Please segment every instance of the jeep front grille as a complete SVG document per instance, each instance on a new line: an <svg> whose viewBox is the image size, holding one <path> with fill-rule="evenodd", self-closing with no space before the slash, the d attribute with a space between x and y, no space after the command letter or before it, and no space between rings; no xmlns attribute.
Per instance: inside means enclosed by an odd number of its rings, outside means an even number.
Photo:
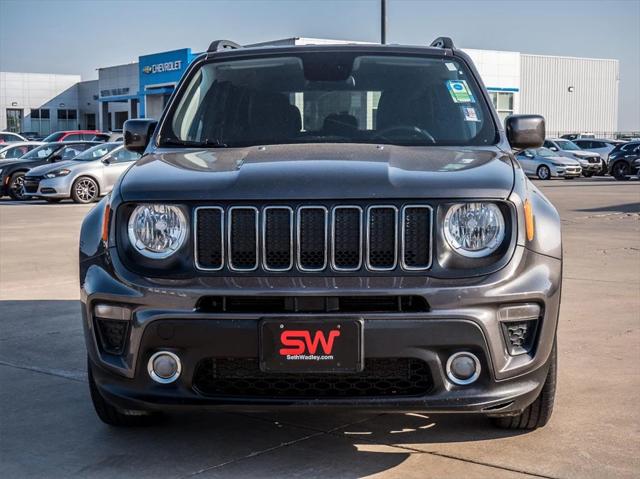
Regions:
<svg viewBox="0 0 640 479"><path fill-rule="evenodd" d="M252 272L259 270L266 272L285 272L294 270L301 273L344 272L392 272L398 269L409 271L423 271L430 268L432 259L432 238L433 220L431 206L422 204L398 205L340 205L299 205L295 207L277 205L259 206L203 206L195 209L195 264L198 269L207 271Z"/></svg>

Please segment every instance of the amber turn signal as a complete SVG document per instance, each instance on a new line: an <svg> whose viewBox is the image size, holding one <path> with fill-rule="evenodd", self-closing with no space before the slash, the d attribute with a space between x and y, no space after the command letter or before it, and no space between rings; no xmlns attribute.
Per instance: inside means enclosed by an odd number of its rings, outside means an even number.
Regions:
<svg viewBox="0 0 640 479"><path fill-rule="evenodd" d="M533 212L531 204L527 198L524 203L525 223L526 232L527 240L531 242L534 238L534 219Z"/></svg>

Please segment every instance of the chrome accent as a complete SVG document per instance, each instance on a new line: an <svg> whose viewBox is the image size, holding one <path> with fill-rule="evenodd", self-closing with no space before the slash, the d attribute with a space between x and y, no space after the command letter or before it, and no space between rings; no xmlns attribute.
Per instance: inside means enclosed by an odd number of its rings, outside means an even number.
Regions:
<svg viewBox="0 0 640 479"><path fill-rule="evenodd" d="M328 248L328 243L327 239L328 233L328 211L326 207L319 205L310 205L308 206L302 206L298 207L296 217L296 266L300 271L309 272L317 272L325 270L327 266ZM301 212L308 209L318 209L323 211L324 215L324 260L322 268L306 268L302 267L300 259L301 249L301 226Z"/></svg>
<svg viewBox="0 0 640 479"><path fill-rule="evenodd" d="M244 272L255 271L258 267L260 263L259 258L259 242L260 244L259 236L259 211L256 207L250 206L233 206L228 208L227 223L227 229L228 267L231 271ZM233 266L232 249L231 241L233 212L236 210L252 210L255 214L255 247L256 261L254 266L250 268L237 268Z"/></svg>
<svg viewBox="0 0 640 479"><path fill-rule="evenodd" d="M398 259L398 209L393 205L375 205L373 206L369 206L366 211L366 240L365 244L366 248L365 257L365 265L368 271L389 271L393 270L397 267ZM392 266L383 268L370 266L370 238L371 216L371 211L376 209L392 209L394 213L395 232L394 237L394 262Z"/></svg>
<svg viewBox="0 0 640 479"><path fill-rule="evenodd" d="M449 357L446 363L446 373L449 380L453 383L457 385L469 385L477 380L481 372L481 365L479 360L476 355L472 353L464 351L466 352L459 352L455 353ZM464 380L455 377L451 371L451 365L454 359L460 356L467 356L471 358L474 362L476 370L474 374L469 378Z"/></svg>
<svg viewBox="0 0 640 479"><path fill-rule="evenodd" d="M194 256L196 269L206 271L219 271L223 269L225 264L225 247L224 243L225 237L225 212L223 208L216 206L211 207L207 206L205 207L197 207L194 211L194 224L193 228L194 244ZM197 228L198 216L198 211L206 209L211 209L220 211L221 215L220 219L221 223L220 225L221 231L220 229L221 266L217 268L210 268L201 266L198 260L198 232Z"/></svg>
<svg viewBox="0 0 640 479"><path fill-rule="evenodd" d="M153 354L150 358L147 365L147 370L150 377L156 382L162 384L170 384L178 379L182 371L181 361L177 355L171 352L167 351L160 351ZM153 363L156 358L161 355L165 355L169 356L176 361L176 371L170 378L165 378L158 376L153 368Z"/></svg>
<svg viewBox="0 0 640 479"><path fill-rule="evenodd" d="M346 272L351 271L356 271L362 268L363 252L362 244L363 232L363 210L360 206L354 205L339 205L332 208L331 223L331 233L330 237L331 255L331 268L336 271ZM335 238L336 216L336 210L347 209L357 210L359 214L359 248L358 246L359 254L359 258L358 265L353 268L346 268L338 267L335 262Z"/></svg>
<svg viewBox="0 0 640 479"><path fill-rule="evenodd" d="M294 211L291 207L285 206L265 206L262 211L262 266L265 271L278 272L290 271L293 267L294 259ZM267 223L267 212L270 210L288 210L290 219L289 238L290 262L289 266L286 268L270 268L267 263L266 233Z"/></svg>
<svg viewBox="0 0 640 479"><path fill-rule="evenodd" d="M401 237L400 242L401 247L400 258L400 264L402 269L409 271L420 271L427 270L432 267L433 243L433 222L434 224L433 208L429 205L412 204L410 205L404 205L401 211L400 228L400 233ZM406 246L405 241L405 219L406 209L425 209L429 211L430 226L429 231L429 260L427 265L419 267L405 265L405 250Z"/></svg>

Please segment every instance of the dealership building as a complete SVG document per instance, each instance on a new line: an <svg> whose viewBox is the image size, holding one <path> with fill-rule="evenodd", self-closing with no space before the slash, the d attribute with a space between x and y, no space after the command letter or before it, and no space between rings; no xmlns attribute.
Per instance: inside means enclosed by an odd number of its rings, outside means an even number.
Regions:
<svg viewBox="0 0 640 479"><path fill-rule="evenodd" d="M75 128L109 130L121 129L126 119L142 117L158 118L180 78L188 66L198 55L187 48L139 56L137 62L121 65L98 68L98 80L82 81L78 75L62 75L0 72L0 130L21 131L36 131L44 135L53 131ZM591 132L603 135L611 135L617 131L619 72L619 61L614 59L598 59L526 54L517 52L464 49L473 60L501 117L514 113L537 113L545 116L548 134L552 135L574 132ZM341 41L304 38L290 38L265 43L260 45L280 45L346 43ZM375 109L377 105L371 103L370 108Z"/></svg>

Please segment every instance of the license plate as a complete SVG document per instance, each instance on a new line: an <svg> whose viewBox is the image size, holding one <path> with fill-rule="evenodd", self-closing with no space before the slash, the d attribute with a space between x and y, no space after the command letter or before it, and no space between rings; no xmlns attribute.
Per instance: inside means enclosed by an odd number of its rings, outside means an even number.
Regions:
<svg viewBox="0 0 640 479"><path fill-rule="evenodd" d="M270 318L260 321L260 368L266 372L315 373L351 373L361 371L363 367L363 319L286 319Z"/></svg>

